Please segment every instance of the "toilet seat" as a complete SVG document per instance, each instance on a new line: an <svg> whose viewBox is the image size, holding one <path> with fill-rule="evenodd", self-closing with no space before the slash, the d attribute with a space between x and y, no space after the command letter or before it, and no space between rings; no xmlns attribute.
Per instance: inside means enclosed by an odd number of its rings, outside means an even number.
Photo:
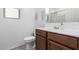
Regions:
<svg viewBox="0 0 79 59"><path fill-rule="evenodd" d="M23 39L27 42L30 42L35 40L35 37L34 36L30 36Z"/></svg>

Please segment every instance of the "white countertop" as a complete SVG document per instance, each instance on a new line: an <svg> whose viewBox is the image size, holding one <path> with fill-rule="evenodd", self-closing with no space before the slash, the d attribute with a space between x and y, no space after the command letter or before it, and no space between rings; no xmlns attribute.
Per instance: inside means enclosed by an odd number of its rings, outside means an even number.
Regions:
<svg viewBox="0 0 79 59"><path fill-rule="evenodd" d="M38 29L51 32L62 34L71 36L78 37L79 37L79 30L77 29L54 29L51 27L44 27L40 28L36 28Z"/></svg>

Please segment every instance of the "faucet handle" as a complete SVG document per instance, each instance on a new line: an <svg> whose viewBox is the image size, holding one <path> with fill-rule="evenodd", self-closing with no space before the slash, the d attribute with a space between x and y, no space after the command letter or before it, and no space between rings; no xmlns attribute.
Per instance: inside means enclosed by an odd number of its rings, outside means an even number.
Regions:
<svg viewBox="0 0 79 59"><path fill-rule="evenodd" d="M54 29L59 29L59 27L55 26Z"/></svg>
<svg viewBox="0 0 79 59"><path fill-rule="evenodd" d="M63 23L60 24L63 25Z"/></svg>

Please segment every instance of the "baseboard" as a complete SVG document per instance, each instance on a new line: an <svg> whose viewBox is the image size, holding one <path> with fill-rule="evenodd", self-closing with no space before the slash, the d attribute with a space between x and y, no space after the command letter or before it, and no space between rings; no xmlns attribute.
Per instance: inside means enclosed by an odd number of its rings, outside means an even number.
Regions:
<svg viewBox="0 0 79 59"><path fill-rule="evenodd" d="M20 44L19 44L10 48L6 49L7 50L11 50L20 46L24 45L26 43L22 43Z"/></svg>

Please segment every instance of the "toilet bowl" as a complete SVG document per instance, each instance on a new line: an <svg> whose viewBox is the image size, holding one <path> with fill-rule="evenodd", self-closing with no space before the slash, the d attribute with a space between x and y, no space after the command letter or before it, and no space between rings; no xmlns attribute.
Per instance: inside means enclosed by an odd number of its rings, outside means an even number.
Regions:
<svg viewBox="0 0 79 59"><path fill-rule="evenodd" d="M24 40L26 44L26 50L32 50L35 46L35 36L31 36L24 38Z"/></svg>

